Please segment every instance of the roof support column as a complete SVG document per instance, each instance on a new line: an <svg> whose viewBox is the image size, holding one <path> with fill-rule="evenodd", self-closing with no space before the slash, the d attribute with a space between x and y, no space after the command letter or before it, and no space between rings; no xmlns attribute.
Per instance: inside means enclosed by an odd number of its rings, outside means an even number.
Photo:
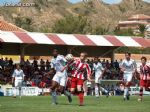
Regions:
<svg viewBox="0 0 150 112"><path fill-rule="evenodd" d="M21 44L20 47L20 61L23 59L24 60L26 48L27 47L30 45Z"/></svg>

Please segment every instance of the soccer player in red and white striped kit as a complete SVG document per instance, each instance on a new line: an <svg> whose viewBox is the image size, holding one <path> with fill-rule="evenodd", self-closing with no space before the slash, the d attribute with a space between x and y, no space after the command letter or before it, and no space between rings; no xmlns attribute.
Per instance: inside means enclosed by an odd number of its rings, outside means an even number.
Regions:
<svg viewBox="0 0 150 112"><path fill-rule="evenodd" d="M140 67L140 90L139 97L138 101L142 101L143 99L143 90L145 87L145 90L149 90L150 88L150 67L146 64L147 60L147 58L146 57L142 57L141 60L142 65Z"/></svg>
<svg viewBox="0 0 150 112"><path fill-rule="evenodd" d="M83 84L86 78L90 81L91 81L91 77L90 79L91 74L91 70L87 62L86 63L87 54L86 52L82 52L81 54L80 52L80 57L79 59L75 59L70 62L68 62L68 67L71 68L71 76L72 74L71 81L71 89L70 89L72 94L76 93L75 92L75 90L77 90L79 99L79 106L83 106L84 98Z"/></svg>

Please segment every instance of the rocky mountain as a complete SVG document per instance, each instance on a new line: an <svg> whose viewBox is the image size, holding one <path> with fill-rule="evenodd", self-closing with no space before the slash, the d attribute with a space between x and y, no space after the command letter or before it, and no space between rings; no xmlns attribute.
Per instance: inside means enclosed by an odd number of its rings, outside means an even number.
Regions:
<svg viewBox="0 0 150 112"><path fill-rule="evenodd" d="M0 9L0 14L2 18L7 21L13 23L17 25L19 25L24 28L21 24L29 24L32 28L33 29L28 31L30 31L51 32L51 29L55 22L60 19L64 18L66 16L75 15L73 16L81 15L85 16L91 21L93 26L99 25L103 25L105 27L109 27L110 31L114 30L115 27L120 20L125 20L130 16L134 14L143 14L150 15L150 4L142 1L143 0L123 0L120 4L110 5L105 3L101 0L82 0L85 2L81 2L76 4L72 4L66 0L22 0L23 3L30 2L35 3L35 5L30 7L11 7L1 6ZM25 26L26 30L28 30L28 27L26 27ZM20 18L21 19L16 19L16 18Z"/></svg>

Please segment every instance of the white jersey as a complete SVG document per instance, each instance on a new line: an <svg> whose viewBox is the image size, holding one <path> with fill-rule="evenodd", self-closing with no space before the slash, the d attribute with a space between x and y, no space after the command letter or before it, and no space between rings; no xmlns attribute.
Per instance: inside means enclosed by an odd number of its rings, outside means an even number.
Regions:
<svg viewBox="0 0 150 112"><path fill-rule="evenodd" d="M132 59L129 60L129 61L125 59L122 61L121 67L125 68L124 74L125 73L129 73L129 74L134 72L134 71L137 67L136 62Z"/></svg>
<svg viewBox="0 0 150 112"><path fill-rule="evenodd" d="M93 69L95 72L96 75L98 72L98 74L102 74L102 72L104 69L101 63L98 62L96 65L94 62L93 67Z"/></svg>
<svg viewBox="0 0 150 112"><path fill-rule="evenodd" d="M12 76L13 78L14 76L16 82L18 80L23 80L25 75L24 74L23 70L19 69L21 70L15 69Z"/></svg>
<svg viewBox="0 0 150 112"><path fill-rule="evenodd" d="M55 72L61 72L61 71L64 67L65 66L67 61L66 60L63 55L58 55L57 57L52 59L51 62L51 68L53 68L57 71Z"/></svg>

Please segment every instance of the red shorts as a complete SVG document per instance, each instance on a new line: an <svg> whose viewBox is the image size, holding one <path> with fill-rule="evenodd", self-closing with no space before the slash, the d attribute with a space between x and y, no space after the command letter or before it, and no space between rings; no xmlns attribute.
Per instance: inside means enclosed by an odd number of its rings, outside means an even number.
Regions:
<svg viewBox="0 0 150 112"><path fill-rule="evenodd" d="M84 80L83 79L79 79L75 77L72 77L71 82L71 88L75 88L79 85L83 86Z"/></svg>
<svg viewBox="0 0 150 112"><path fill-rule="evenodd" d="M149 88L150 86L150 80L140 80L140 86L142 87Z"/></svg>

